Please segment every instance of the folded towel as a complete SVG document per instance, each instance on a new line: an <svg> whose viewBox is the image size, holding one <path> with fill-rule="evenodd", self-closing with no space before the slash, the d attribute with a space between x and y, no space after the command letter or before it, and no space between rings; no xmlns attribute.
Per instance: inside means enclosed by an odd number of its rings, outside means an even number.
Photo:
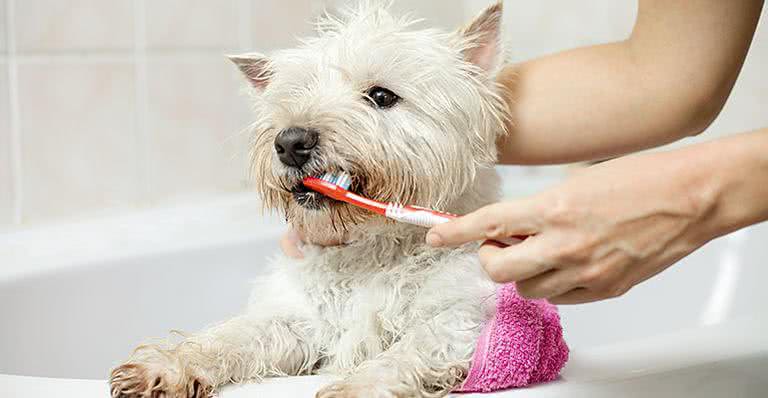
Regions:
<svg viewBox="0 0 768 398"><path fill-rule="evenodd" d="M555 306L544 300L528 300L521 297L517 292L513 284L504 284L497 291L497 307L495 316L485 325L476 347L467 378L454 392L489 392L514 387L522 387L537 383L555 380L568 359L569 350L563 338L559 315Z"/></svg>

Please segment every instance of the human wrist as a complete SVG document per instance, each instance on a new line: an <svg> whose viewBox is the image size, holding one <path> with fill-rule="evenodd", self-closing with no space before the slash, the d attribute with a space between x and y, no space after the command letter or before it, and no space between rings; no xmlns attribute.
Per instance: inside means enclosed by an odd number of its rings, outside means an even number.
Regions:
<svg viewBox="0 0 768 398"><path fill-rule="evenodd" d="M688 196L697 217L697 223L692 232L697 244L702 244L725 234L730 231L727 225L730 224L728 213L723 211L726 194L731 177L729 171L722 168L721 162L716 153L716 148L708 145L690 147L682 160L688 164L690 175L684 188L688 191Z"/></svg>
<svg viewBox="0 0 768 398"><path fill-rule="evenodd" d="M696 184L694 197L700 209L708 209L701 219L701 230L706 240L710 240L758 222L768 219L768 152L768 129L752 133L742 134L697 145L689 148L690 156L695 158L690 160L695 178L690 180Z"/></svg>

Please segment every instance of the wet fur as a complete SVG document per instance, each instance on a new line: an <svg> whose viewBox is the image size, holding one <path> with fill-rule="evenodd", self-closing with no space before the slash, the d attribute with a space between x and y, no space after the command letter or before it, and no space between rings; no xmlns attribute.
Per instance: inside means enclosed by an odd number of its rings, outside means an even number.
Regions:
<svg viewBox="0 0 768 398"><path fill-rule="evenodd" d="M270 263L272 271L256 284L246 313L173 344L140 346L126 363L113 370L111 381L113 397L204 397L223 384L256 380L266 377L325 373L340 377L339 381L318 392L318 397L380 397L443 396L463 381L483 323L492 315L494 286L476 262L476 244L456 249L434 249L425 245L423 228L394 223L337 202L317 211L298 206L290 192L304 175L343 170L354 176L357 190L377 199L424 205L463 214L497 199L498 178L493 168L496 157L495 143L509 121L494 78L503 61L499 39L500 3L490 7L465 28L449 34L435 30L415 30L412 19L393 17L381 2L364 2L337 17L327 16L318 22L318 36L305 40L299 48L280 51L268 57L254 53L234 59L251 83L255 117L251 155L252 175L266 208L282 211L288 221L312 238L337 238L349 243L331 248L307 247L303 261L278 255ZM278 131L291 126L316 129L321 141L311 161L301 170L287 168L276 159L272 144ZM371 85L386 86L404 99L392 109L375 109L363 96Z"/></svg>

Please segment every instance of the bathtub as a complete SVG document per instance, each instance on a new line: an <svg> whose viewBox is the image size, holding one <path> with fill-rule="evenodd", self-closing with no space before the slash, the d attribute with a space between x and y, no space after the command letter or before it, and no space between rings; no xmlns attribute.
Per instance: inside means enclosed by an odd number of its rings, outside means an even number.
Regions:
<svg viewBox="0 0 768 398"><path fill-rule="evenodd" d="M238 313L246 303L250 281L263 272L265 259L276 251L276 242L284 226L276 217L260 215L253 195L237 194L197 203L97 217L93 219L0 232L0 397L108 397L106 377L110 368L125 358L137 343L166 335L170 329L193 331ZM714 241L663 274L639 286L617 300L561 308L566 337L572 349L571 359L558 381L521 390L511 390L486 397L680 397L768 397L768 254L768 225L759 225ZM225 387L222 397L308 397L329 380L322 376L272 379L260 384Z"/></svg>

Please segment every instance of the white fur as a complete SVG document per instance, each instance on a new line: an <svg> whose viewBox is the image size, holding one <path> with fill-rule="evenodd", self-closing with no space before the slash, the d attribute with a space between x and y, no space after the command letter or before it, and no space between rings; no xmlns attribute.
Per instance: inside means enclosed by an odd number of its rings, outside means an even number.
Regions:
<svg viewBox="0 0 768 398"><path fill-rule="evenodd" d="M327 248L307 246L303 261L279 256L272 260L270 276L257 282L246 313L188 338L176 346L141 346L127 363L112 371L112 396L206 396L219 385L274 376L327 373L343 376L343 380L320 391L318 397L442 396L462 382L483 323L494 313L494 285L477 264L474 244L457 249L433 249L424 244L425 229L394 223L336 202L316 211L295 204L288 190L305 175L344 169L361 182L357 188L378 199L420 204L461 214L496 200L498 179L492 166L496 156L495 140L503 131L507 118L494 77L503 60L499 40L500 4L491 7L465 28L451 34L432 30L412 30L414 21L394 17L378 2L366 2L338 17L327 17L318 23L319 37L306 39L301 47L267 56L251 54L234 58L252 84L255 115L252 161L254 178L267 207L282 210L290 222L313 238L335 237L349 243ZM272 143L278 131L295 125L320 131L320 143L311 161L301 170L289 169L276 160ZM366 101L363 93L373 85L385 86L403 98L392 109L378 109Z"/></svg>

